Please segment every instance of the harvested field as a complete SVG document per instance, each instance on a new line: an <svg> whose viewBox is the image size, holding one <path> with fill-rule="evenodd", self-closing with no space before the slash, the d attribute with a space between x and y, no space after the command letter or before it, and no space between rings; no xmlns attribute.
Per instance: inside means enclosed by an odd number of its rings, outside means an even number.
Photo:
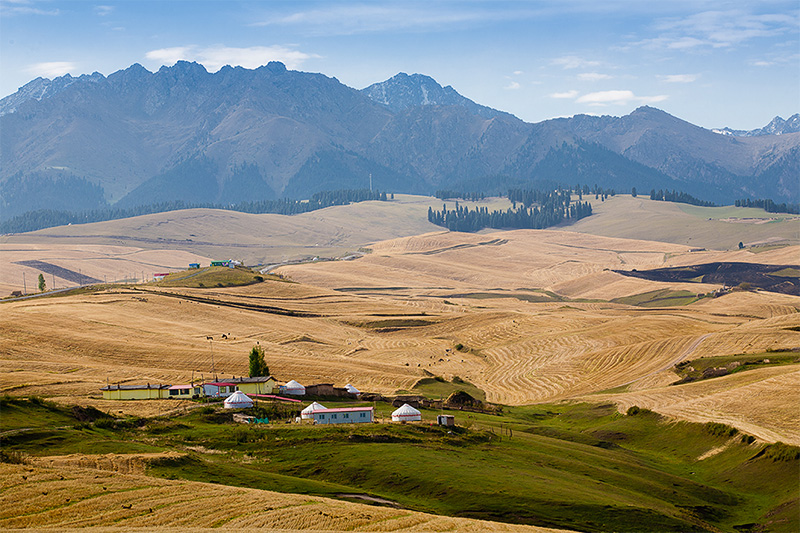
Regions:
<svg viewBox="0 0 800 533"><path fill-rule="evenodd" d="M4 490L0 496L0 527L5 531L20 529L55 529L63 531L73 528L155 531L222 527L239 531L258 530L289 531L555 531L549 529L439 516L384 507L377 507L328 499L184 481L172 481L105 470L66 467L54 468L39 466L0 464L0 478ZM98 461L87 458L86 463Z"/></svg>
<svg viewBox="0 0 800 533"><path fill-rule="evenodd" d="M431 376L462 377L485 392L487 401L516 405L578 397L618 388L640 392L660 388L676 380L672 367L682 359L800 347L800 297L762 292L737 292L672 307L642 307L609 302L614 298L646 294L652 291L711 290L719 286L710 284L656 282L622 276L605 269L646 268L707 260L706 256L676 245L589 236L559 231L515 231L486 236L440 232L378 243L371 254L355 261L284 266L279 271L302 284L271 280L247 286L215 289L147 287L90 292L55 298L5 303L0 321L0 338L8 348L0 359L0 390L10 394L51 396L67 402L71 398L113 411L136 412L138 402L102 402L99 388L107 383L182 383L201 377L246 375L248 350L257 342L264 347L271 372L282 381L354 383L360 390L387 394L410 389L418 379ZM156 414L180 408L175 402L140 402ZM760 255L782 260L786 252L770 251Z"/></svg>

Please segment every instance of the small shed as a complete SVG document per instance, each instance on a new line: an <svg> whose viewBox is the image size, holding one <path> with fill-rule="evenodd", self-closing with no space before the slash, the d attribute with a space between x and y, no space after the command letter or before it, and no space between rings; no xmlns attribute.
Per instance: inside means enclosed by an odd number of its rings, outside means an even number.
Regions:
<svg viewBox="0 0 800 533"><path fill-rule="evenodd" d="M170 273L154 273L153 276L153 281L156 282L164 280L169 274Z"/></svg>
<svg viewBox="0 0 800 533"><path fill-rule="evenodd" d="M296 381L292 380L286 384L281 390L282 393L293 395L305 395L306 393L305 387Z"/></svg>
<svg viewBox="0 0 800 533"><path fill-rule="evenodd" d="M313 413L316 411L328 409L327 408L316 402L314 402L308 406L301 411L301 419L314 419Z"/></svg>
<svg viewBox="0 0 800 533"><path fill-rule="evenodd" d="M437 424L441 426L445 426L449 427L451 426L455 426L454 415L447 415L441 414L437 416Z"/></svg>
<svg viewBox="0 0 800 533"><path fill-rule="evenodd" d="M236 391L225 399L224 404L224 408L228 409L243 408L251 408L254 404L253 400L240 391Z"/></svg>
<svg viewBox="0 0 800 533"><path fill-rule="evenodd" d="M421 412L408 404L405 404L399 408L392 413L392 422L421 421Z"/></svg>
<svg viewBox="0 0 800 533"><path fill-rule="evenodd" d="M349 393L357 395L359 395L362 393L356 387L349 383L345 386L345 388Z"/></svg>

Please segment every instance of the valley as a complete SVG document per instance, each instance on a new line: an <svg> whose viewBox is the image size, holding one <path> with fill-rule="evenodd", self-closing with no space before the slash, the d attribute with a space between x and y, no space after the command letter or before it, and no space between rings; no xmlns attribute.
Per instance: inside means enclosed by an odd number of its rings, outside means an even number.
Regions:
<svg viewBox="0 0 800 533"><path fill-rule="evenodd" d="M770 245L715 247L684 241L714 223L722 242L740 241L740 225L717 221L709 207L683 213L694 229L669 229L631 206L646 204L655 217L674 215L677 205L622 196L607 198L593 216L563 228L455 233L428 224L422 215L440 199L397 195L396 201L353 204L290 217L207 211L174 212L2 237L10 267L32 269L38 260L100 279L117 266L182 271L190 261L205 263L225 252L272 245L258 279L251 272L241 286L226 286L225 268L175 275L160 283L126 282L95 285L52 296L3 302L0 323L3 450L21 454L24 465L3 464L3 479L12 484L32 474L49 488L55 475L79 482L117 470L117 493L100 496L94 487L73 506L50 502L60 512L28 514L14 502L3 524L9 527L64 527L71 524L175 527L180 505L187 524L198 524L193 505L179 496L159 505L160 494L199 490L227 502L220 523L300 529L345 528L331 517L364 516L357 530L513 530L517 527L635 531L643 519L659 524L658 529L738 531L741 524L768 524L772 531L791 531L798 500L777 481L798 471L799 422L795 406L800 400L800 296L740 287L721 292L722 285L688 277L679 281L627 276L615 271L698 268L713 263L754 263L793 277L800 252L791 217L750 227L753 242L769 240ZM420 425L326 428L282 423L281 414L266 429L236 427L219 409L189 400L104 400L99 389L108 384L170 384L247 375L249 349L261 345L272 375L284 382L354 384L361 391L387 397L420 393L435 401L462 388L501 410L482 413L455 412L459 434L448 436L430 426L439 410L426 408ZM682 361L734 360L741 353L778 362L681 384ZM593 234L576 227L597 221L596 233L608 232L628 212L639 237ZM270 498L270 508L300 509L295 518L250 508L252 498ZM367 506L349 493L394 502L404 510ZM369 404L337 401L341 405L374 405L380 419L386 420L394 407L380 399ZM313 260L311 249L338 257L360 250L354 259L334 261ZM77 409L98 413L93 421L70 421ZM654 229L669 233L672 242L645 239ZM495 483L470 478L466 471L487 471ZM719 213L718 217L754 217L756 210ZM750 487L744 480L755 470L767 477ZM500 198L472 204L502 206ZM87 501L107 502L89 512ZM533 483L509 483L521 474ZM401 465L426 464L412 473ZM58 499L62 488L44 489Z"/></svg>

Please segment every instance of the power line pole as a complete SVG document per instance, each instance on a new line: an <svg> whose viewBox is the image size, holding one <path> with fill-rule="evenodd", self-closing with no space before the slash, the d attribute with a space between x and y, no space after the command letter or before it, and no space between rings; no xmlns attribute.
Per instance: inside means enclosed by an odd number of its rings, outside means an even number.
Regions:
<svg viewBox="0 0 800 533"><path fill-rule="evenodd" d="M24 288L23 290L23 294L27 294L26 282L25 277L25 272L23 272L23 284Z"/></svg>
<svg viewBox="0 0 800 533"><path fill-rule="evenodd" d="M373 189L372 174L371 172L369 175L370 189L371 193Z"/></svg>

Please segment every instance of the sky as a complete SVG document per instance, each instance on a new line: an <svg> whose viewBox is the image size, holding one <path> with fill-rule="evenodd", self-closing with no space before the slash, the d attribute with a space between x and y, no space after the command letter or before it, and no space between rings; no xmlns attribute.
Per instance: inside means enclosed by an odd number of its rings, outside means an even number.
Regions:
<svg viewBox="0 0 800 533"><path fill-rule="evenodd" d="M89 74L96 71L107 75L138 62L152 72L181 59L200 62L212 73L226 64L254 68L273 60L284 62L289 69L323 73L357 90L401 72L426 74L478 103L515 114L530 123L579 113L622 116L645 104L706 128L752 129L764 126L775 116L786 118L800 111L800 2L796 0L689 0L650 0L382 1L176 1L166 0L112 1L0 0L0 96L7 96L36 77Z"/></svg>

